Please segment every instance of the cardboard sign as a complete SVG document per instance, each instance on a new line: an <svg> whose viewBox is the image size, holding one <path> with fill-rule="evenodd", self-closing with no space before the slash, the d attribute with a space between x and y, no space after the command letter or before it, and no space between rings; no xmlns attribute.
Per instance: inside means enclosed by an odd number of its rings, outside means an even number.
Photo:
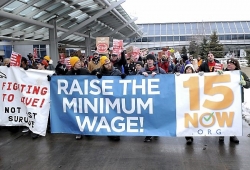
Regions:
<svg viewBox="0 0 250 170"><path fill-rule="evenodd" d="M96 45L98 53L102 54L106 54L108 53L109 43L109 37L97 37L96 40Z"/></svg>
<svg viewBox="0 0 250 170"><path fill-rule="evenodd" d="M111 53L115 54L120 55L121 51L122 53L123 47L123 40L113 39L113 52Z"/></svg>
<svg viewBox="0 0 250 170"><path fill-rule="evenodd" d="M10 60L10 66L19 66L20 68L21 62L21 54L17 53L12 51L12 53L10 58L11 62Z"/></svg>
<svg viewBox="0 0 250 170"><path fill-rule="evenodd" d="M219 70L222 70L223 68L223 64L217 63L215 63L214 70L215 72Z"/></svg>

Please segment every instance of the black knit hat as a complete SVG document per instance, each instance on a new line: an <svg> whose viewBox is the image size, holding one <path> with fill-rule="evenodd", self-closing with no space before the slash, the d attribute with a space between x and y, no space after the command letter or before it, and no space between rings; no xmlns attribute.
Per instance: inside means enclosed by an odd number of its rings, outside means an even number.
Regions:
<svg viewBox="0 0 250 170"><path fill-rule="evenodd" d="M227 64L230 63L234 64L236 68L234 69L237 70L241 70L240 65L238 61L238 60L232 58L227 60Z"/></svg>
<svg viewBox="0 0 250 170"><path fill-rule="evenodd" d="M137 61L135 64L137 65L138 64L142 66L143 68L143 63L141 61Z"/></svg>
<svg viewBox="0 0 250 170"><path fill-rule="evenodd" d="M146 56L146 60L149 60L150 59L155 61L155 56L153 54L149 54Z"/></svg>

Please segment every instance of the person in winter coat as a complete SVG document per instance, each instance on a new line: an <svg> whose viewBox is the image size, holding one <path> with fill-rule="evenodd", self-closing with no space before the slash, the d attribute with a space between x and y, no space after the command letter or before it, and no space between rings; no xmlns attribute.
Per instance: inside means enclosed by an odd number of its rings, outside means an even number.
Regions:
<svg viewBox="0 0 250 170"><path fill-rule="evenodd" d="M242 87L241 94L242 100L242 104L244 101L244 88L250 88L250 81L248 77L244 72L240 71L241 73L241 81L239 83ZM241 70L240 65L238 61L238 60L232 58L227 60L227 68L224 70L227 71ZM231 142L238 144L239 143L239 139L235 136L230 136L230 142ZM224 137L219 137L219 142L224 142Z"/></svg>
<svg viewBox="0 0 250 170"><path fill-rule="evenodd" d="M44 58L42 58L48 62L48 65L47 70L55 70L55 68L53 64L53 60L49 57L51 56L44 56Z"/></svg>
<svg viewBox="0 0 250 170"><path fill-rule="evenodd" d="M100 58L100 62L101 66L100 68L93 71L92 72L92 73L90 74L95 75L100 79L103 77L101 76L121 76L121 77L123 80L126 76L126 74L120 72L120 70L116 69L112 64L110 60L105 56L103 56ZM109 139L115 141L120 141L120 136L108 136ZM123 70L124 72L124 69Z"/></svg>
<svg viewBox="0 0 250 170"><path fill-rule="evenodd" d="M81 67L81 63L80 59L76 56L74 56L70 58L71 70L66 73L66 75L90 75L89 71L86 69ZM78 140L82 138L82 135L78 134L75 136L76 140Z"/></svg>
<svg viewBox="0 0 250 170"><path fill-rule="evenodd" d="M163 68L157 67L159 66L155 63L156 61L154 55L150 54L149 53L146 57L146 59L147 65L138 72L138 74L143 75L146 77L150 76L148 75L154 76L158 74L166 74L165 70L161 69ZM151 142L153 138L152 136L146 136L144 140L144 142ZM159 137L155 136L155 140L156 139Z"/></svg>
<svg viewBox="0 0 250 170"><path fill-rule="evenodd" d="M101 64L100 66L100 59L99 54L96 50L93 54L93 56L91 60L88 64L88 68L89 72L91 72L96 69L100 68Z"/></svg>

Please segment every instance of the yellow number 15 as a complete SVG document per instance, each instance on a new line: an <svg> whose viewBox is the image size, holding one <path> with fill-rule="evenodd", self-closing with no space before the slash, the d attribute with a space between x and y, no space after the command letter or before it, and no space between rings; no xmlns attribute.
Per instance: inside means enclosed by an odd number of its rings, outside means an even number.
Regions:
<svg viewBox="0 0 250 170"><path fill-rule="evenodd" d="M203 104L203 107L213 110L219 110L224 109L228 107L233 103L234 95L232 89L226 86L217 86L213 87L213 84L220 83L224 83L231 82L231 78L230 75L220 75L216 76L205 76L204 79L204 94L208 95L213 96L217 94L222 94L223 96L223 100L219 101L215 101L207 100L207 98ZM200 110L200 103L199 84L199 77L197 76L195 77L191 77L186 81L183 82L183 86L186 88L189 88L189 92L190 110Z"/></svg>

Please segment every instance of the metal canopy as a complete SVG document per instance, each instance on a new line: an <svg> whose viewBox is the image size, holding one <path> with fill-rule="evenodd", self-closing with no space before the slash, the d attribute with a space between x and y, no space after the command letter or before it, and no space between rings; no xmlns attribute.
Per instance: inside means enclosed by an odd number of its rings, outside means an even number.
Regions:
<svg viewBox="0 0 250 170"><path fill-rule="evenodd" d="M121 4L126 1L124 0L62 0L1 0L0 7L0 40L11 40L15 42L14 44L32 44L32 42L41 42L41 44L45 44L49 42L49 29L54 29L53 25L49 24L50 20L55 19L56 21L57 39L59 44L67 46L71 46L84 47L85 43L85 38L90 36L88 35L90 30L90 35L92 47L94 47L96 37L101 37L110 36L115 39L123 39L140 37L142 36L142 32L138 26L134 22L137 18L131 18L121 6Z"/></svg>

